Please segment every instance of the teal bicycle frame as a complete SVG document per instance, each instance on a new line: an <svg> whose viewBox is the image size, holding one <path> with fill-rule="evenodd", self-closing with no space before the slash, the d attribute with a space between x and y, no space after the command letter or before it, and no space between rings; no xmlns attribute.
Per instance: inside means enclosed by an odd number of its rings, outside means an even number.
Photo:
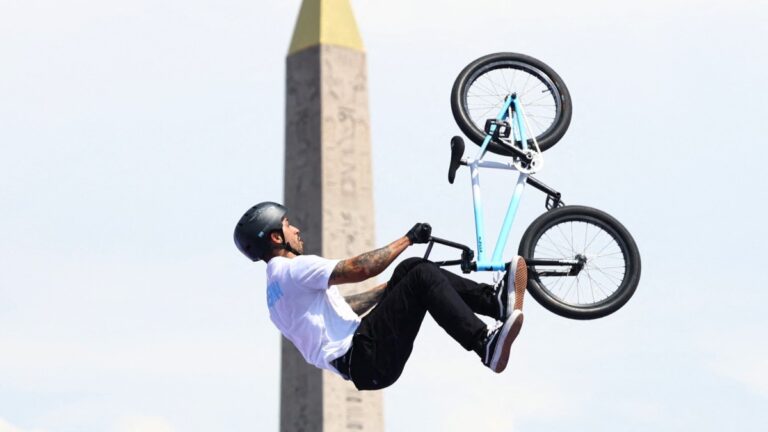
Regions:
<svg viewBox="0 0 768 432"><path fill-rule="evenodd" d="M477 252L476 271L496 271L503 270L505 266L502 256L516 214L518 209L529 174L520 172L497 240L490 260L487 259L486 242L482 202L480 188L480 168L517 170L513 164L483 160L488 146L499 125L492 124L476 157L465 160L461 163L469 166L471 174L474 213L477 244ZM522 144L523 150L527 150L527 138L519 100L514 94L507 97L501 111L496 118L497 122L502 122L508 119L510 115L514 112L513 120L517 126L518 136L513 135L513 139L519 139Z"/></svg>

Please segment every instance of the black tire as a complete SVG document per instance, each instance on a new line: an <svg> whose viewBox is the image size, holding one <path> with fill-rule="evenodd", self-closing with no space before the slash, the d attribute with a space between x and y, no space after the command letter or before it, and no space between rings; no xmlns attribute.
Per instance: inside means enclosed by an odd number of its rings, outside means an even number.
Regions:
<svg viewBox="0 0 768 432"><path fill-rule="evenodd" d="M585 320L603 317L617 311L633 296L639 282L641 271L640 255L635 241L623 225L610 215L597 209L581 206L564 206L550 211L540 216L528 227L521 240L518 253L528 261L528 291L542 306L554 313L568 318ZM534 263L545 259L556 259L583 260L585 267L576 275L552 275L571 269L571 266L538 265ZM575 300L570 294L575 286ZM614 290L606 286L616 284Z"/></svg>
<svg viewBox="0 0 768 432"><path fill-rule="evenodd" d="M464 68L455 80L451 95L451 104L453 115L460 129L475 144L482 145L485 137L484 126L487 119L496 117L506 96L512 93L517 93L532 124L540 148L543 152L555 145L564 135L570 123L572 112L572 104L569 93L562 79L549 66L532 57L515 53L495 53L477 59ZM471 89L482 90L483 86L477 81L483 78L490 81L494 94L470 94ZM501 142L491 142L488 147L489 151L504 155L512 155ZM549 93L550 97L534 95L530 92L538 89L543 93ZM486 98L473 104L468 101L469 96L476 98ZM528 145L533 146L533 138L528 138ZM500 74L500 82L491 79ZM497 109L490 108L484 112L485 108L498 105ZM540 119L536 120L537 115L536 111L540 112ZM536 103L543 99L547 104Z"/></svg>

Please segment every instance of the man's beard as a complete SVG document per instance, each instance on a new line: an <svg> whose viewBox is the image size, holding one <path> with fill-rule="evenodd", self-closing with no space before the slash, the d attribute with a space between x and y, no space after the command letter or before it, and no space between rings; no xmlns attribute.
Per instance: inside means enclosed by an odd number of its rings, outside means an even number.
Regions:
<svg viewBox="0 0 768 432"><path fill-rule="evenodd" d="M297 243L295 245L291 245L291 246L294 250L300 254L303 254L304 252L304 243L302 240L298 239L295 243Z"/></svg>

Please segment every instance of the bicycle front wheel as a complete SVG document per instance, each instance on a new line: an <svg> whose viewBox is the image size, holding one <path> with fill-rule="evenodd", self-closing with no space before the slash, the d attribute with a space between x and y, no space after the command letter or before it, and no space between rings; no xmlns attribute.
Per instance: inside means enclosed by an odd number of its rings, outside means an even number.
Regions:
<svg viewBox="0 0 768 432"><path fill-rule="evenodd" d="M632 297L639 282L641 270L641 260L635 241L623 225L606 213L593 208L581 206L565 206L550 211L542 215L531 224L523 235L518 252L529 262L527 291L545 308L559 315L574 319L593 319L603 317L617 311Z"/></svg>
<svg viewBox="0 0 768 432"><path fill-rule="evenodd" d="M572 112L572 105L569 93L562 79L547 65L532 57L516 53L495 53L477 59L464 68L455 81L451 95L451 104L453 115L459 127L466 136L477 145L482 145L486 135L484 129L486 120L497 117L507 96L515 93L523 106L531 129L528 133L529 137L535 137L542 151L549 149L563 137L570 123ZM501 142L491 142L488 147L489 151L504 155L513 155ZM528 138L528 147L533 146L533 138ZM520 146L519 138L515 143Z"/></svg>

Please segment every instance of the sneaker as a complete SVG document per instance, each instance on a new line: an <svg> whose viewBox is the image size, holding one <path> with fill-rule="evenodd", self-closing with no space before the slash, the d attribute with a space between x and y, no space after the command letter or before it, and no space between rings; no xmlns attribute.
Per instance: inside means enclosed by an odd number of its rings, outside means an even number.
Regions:
<svg viewBox="0 0 768 432"><path fill-rule="evenodd" d="M499 314L500 320L504 320L510 316L513 310L522 310L524 296L528 281L527 272L527 265L525 261L522 257L517 256L513 260L507 267L507 270L504 276L495 286L495 295L499 308Z"/></svg>
<svg viewBox="0 0 768 432"><path fill-rule="evenodd" d="M490 329L482 347L481 357L484 364L496 373L501 373L506 367L508 362L510 347L518 335L521 329L523 321L523 313L519 310L514 310L509 318L508 318L498 327Z"/></svg>

